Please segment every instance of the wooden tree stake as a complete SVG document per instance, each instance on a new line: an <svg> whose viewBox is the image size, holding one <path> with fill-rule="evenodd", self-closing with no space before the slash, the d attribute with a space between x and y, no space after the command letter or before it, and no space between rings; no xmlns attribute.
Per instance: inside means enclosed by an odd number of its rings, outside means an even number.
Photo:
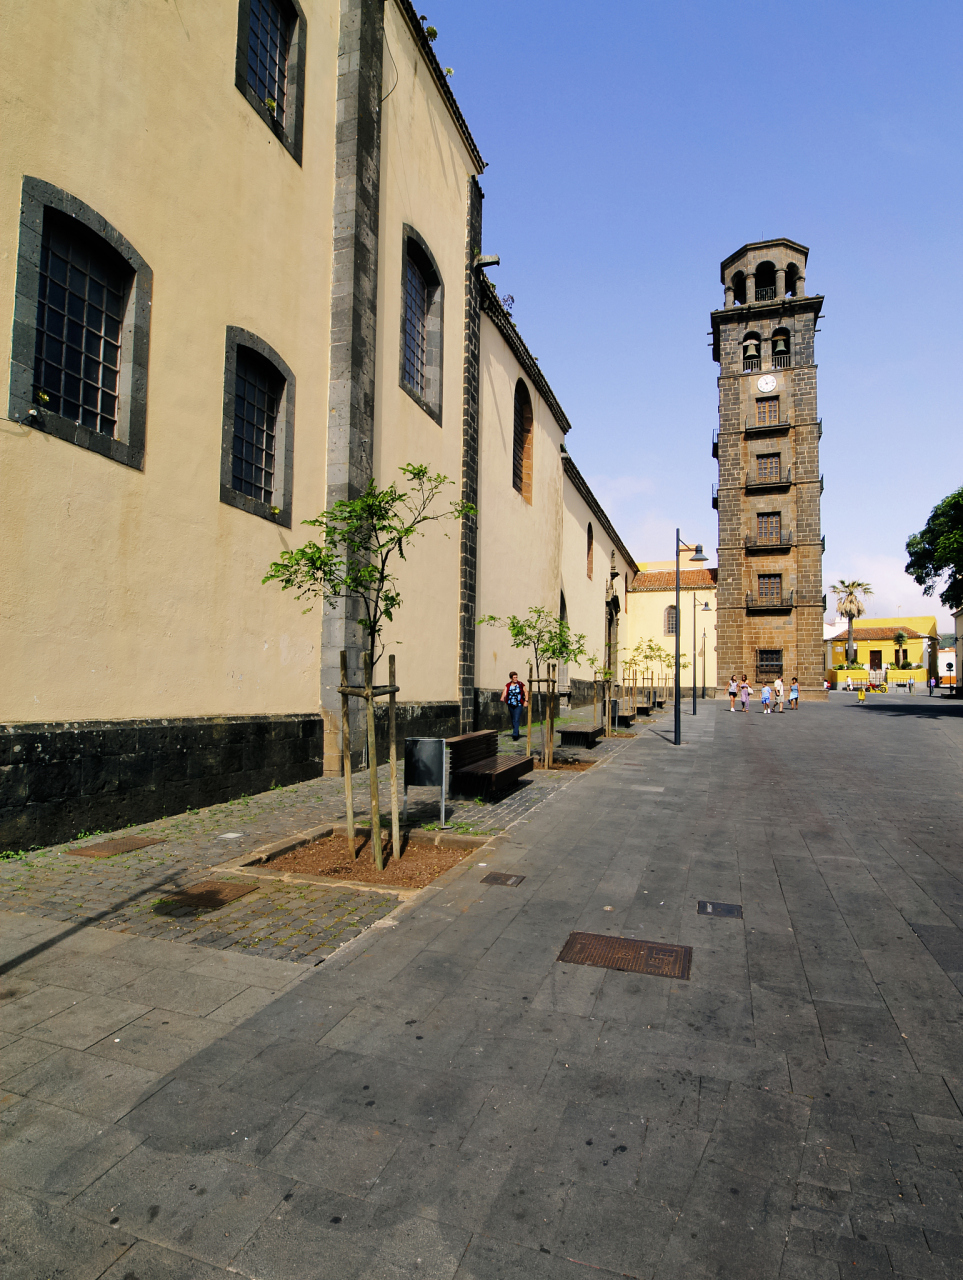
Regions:
<svg viewBox="0 0 963 1280"><path fill-rule="evenodd" d="M372 692L372 668L370 651L363 654L363 667L366 695L368 742L368 758L371 804L371 836L375 865L378 871L383 871L383 856L380 819L380 807L377 770L377 758L375 732L374 698Z"/></svg>
<svg viewBox="0 0 963 1280"><path fill-rule="evenodd" d="M527 719L527 736L526 757L530 758L532 753L531 748L532 713L532 698L533 694L532 685L533 669L530 663L528 670L529 679L528 684Z"/></svg>
<svg viewBox="0 0 963 1280"><path fill-rule="evenodd" d="M341 695L342 713L342 746L346 809L346 820L348 840L353 857L357 858L358 854L356 843L354 817L350 733L349 698L343 691ZM343 688L348 685L347 668L347 651L341 651L340 658L341 682Z"/></svg>
<svg viewBox="0 0 963 1280"><path fill-rule="evenodd" d="M389 728L389 748L392 826L392 857L398 859L401 855L401 843L398 798L398 779L396 737L396 695L393 690L389 695L389 708L388 712ZM393 688L396 684L396 663L394 654L390 654L388 659L389 667L389 685Z"/></svg>

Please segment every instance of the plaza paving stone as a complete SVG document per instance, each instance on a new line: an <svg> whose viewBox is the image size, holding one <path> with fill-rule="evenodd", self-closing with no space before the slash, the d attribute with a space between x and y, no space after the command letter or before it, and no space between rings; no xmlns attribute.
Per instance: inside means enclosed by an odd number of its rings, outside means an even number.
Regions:
<svg viewBox="0 0 963 1280"><path fill-rule="evenodd" d="M526 876L516 889L481 884L486 871L468 859L324 961L262 958L248 949L140 936L118 915L91 922L42 905L80 896L75 868L0 912L0 963L5 967L0 1045L4 1273L15 1280L61 1275L124 1280L238 1275L267 1280L426 1276L432 1280L570 1280L591 1274L665 1280L839 1280L843 1276L956 1280L963 1263L963 702L834 694L829 702L766 718L704 703L674 748L668 717L610 745L597 770L536 784L539 797L485 849L487 867ZM571 930L691 945L689 982L559 963L556 957ZM183 875L202 878L222 823L190 831ZM744 919L698 915L699 899L742 904ZM134 895L136 858L103 896ZM264 826L284 824L268 803Z"/></svg>

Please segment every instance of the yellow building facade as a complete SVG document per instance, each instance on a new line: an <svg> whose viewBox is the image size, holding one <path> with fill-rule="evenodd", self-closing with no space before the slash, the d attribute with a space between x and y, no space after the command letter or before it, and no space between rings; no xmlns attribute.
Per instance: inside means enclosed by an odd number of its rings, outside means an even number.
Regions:
<svg viewBox="0 0 963 1280"><path fill-rule="evenodd" d="M716 639L716 589L717 569L701 567L680 569L680 647L683 663L680 682L691 691L693 674L692 656L695 652L695 683L699 692L705 685L708 696L714 697L717 684ZM676 618L675 613L675 560L640 562L638 572L628 590L622 654L623 665L636 646L651 640L674 655ZM669 682L674 681L674 662L663 669ZM729 673L720 673L726 681Z"/></svg>
<svg viewBox="0 0 963 1280"><path fill-rule="evenodd" d="M864 617L854 621L853 636L856 662L869 671L887 671L908 661L919 669L914 673L909 670L903 678L924 680L936 674L939 637L935 615L873 619ZM847 662L848 627L841 623L838 633L825 642L827 671ZM834 672L830 679L845 682L847 673L857 677L857 673Z"/></svg>
<svg viewBox="0 0 963 1280"><path fill-rule="evenodd" d="M303 613L303 603L262 580L272 560L309 539L300 522L414 461L452 478L451 495L476 504L478 517L430 527L398 569L403 606L384 636L399 665L402 733L454 733L486 723L509 666L523 663L501 631L476 628L477 616L550 608L602 646L634 564L564 449L571 425L496 295L482 252L482 156L409 0L184 0L165 6L53 2L38 9L16 4L0 12L0 53L8 94L0 178L0 304L7 343L0 438L4 556L0 565L0 655L6 675L0 709L0 837L25 844L132 821L340 769L339 653L348 651L350 677L359 680L363 634L344 601ZM588 574L583 541L593 520L607 574ZM23 79L23 66L57 66L40 94Z"/></svg>

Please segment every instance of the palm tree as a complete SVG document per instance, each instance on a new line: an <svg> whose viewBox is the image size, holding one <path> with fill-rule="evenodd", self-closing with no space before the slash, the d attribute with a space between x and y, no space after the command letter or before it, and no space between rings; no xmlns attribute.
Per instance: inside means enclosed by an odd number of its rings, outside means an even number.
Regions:
<svg viewBox="0 0 963 1280"><path fill-rule="evenodd" d="M863 599L874 594L870 584L856 580L841 580L830 588L837 597L837 608L840 615L848 619L847 660L850 665L854 660L854 640L853 629L854 619L864 615L865 611Z"/></svg>

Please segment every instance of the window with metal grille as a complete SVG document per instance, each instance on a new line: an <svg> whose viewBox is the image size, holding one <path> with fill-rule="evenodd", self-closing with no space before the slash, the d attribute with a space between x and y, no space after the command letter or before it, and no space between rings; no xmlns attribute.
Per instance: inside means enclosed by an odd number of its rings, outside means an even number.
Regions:
<svg viewBox="0 0 963 1280"><path fill-rule="evenodd" d="M284 125L288 59L291 33L297 16L283 0L249 0L250 14L248 32L247 67L247 81L258 98L280 123Z"/></svg>
<svg viewBox="0 0 963 1280"><path fill-rule="evenodd" d="M529 392L523 380L519 379L516 384L514 402L513 461L513 486L530 504L532 499L532 410Z"/></svg>
<svg viewBox="0 0 963 1280"><path fill-rule="evenodd" d="M758 575L759 600L767 602L780 602L782 597L782 575Z"/></svg>
<svg viewBox="0 0 963 1280"><path fill-rule="evenodd" d="M779 422L779 397L756 399L756 426L776 424Z"/></svg>
<svg viewBox="0 0 963 1280"><path fill-rule="evenodd" d="M757 515L757 540L761 543L779 543L781 535L781 513L764 513Z"/></svg>
<svg viewBox="0 0 963 1280"><path fill-rule="evenodd" d="M275 446L279 403L284 389L284 379L270 362L253 350L238 346L235 389L232 489L267 504L272 504L274 490Z"/></svg>
<svg viewBox="0 0 963 1280"><path fill-rule="evenodd" d="M780 481L780 454L775 454L757 456L757 481L762 482Z"/></svg>
<svg viewBox="0 0 963 1280"><path fill-rule="evenodd" d="M774 678L783 674L783 650L775 650L759 649L757 653L757 675L769 678Z"/></svg>
<svg viewBox="0 0 963 1280"><path fill-rule="evenodd" d="M404 381L420 396L425 398L425 375L426 321L428 309L428 287L425 279L415 263L409 257L406 273L404 351Z"/></svg>
<svg viewBox="0 0 963 1280"><path fill-rule="evenodd" d="M34 370L34 402L53 413L78 422L102 434L113 437L117 428L121 330L132 271L116 252L76 222L48 213L44 220L40 262Z"/></svg>
<svg viewBox="0 0 963 1280"><path fill-rule="evenodd" d="M665 609L664 618L664 634L667 636L675 636L677 628L677 614L675 605L670 605Z"/></svg>

